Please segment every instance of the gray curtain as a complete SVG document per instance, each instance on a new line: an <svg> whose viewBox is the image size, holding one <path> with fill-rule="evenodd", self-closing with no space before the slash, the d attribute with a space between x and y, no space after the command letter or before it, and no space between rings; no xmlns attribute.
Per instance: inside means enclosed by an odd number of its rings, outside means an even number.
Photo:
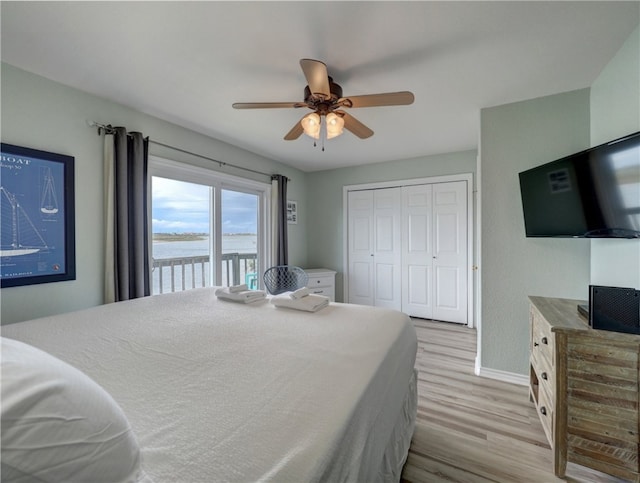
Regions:
<svg viewBox="0 0 640 483"><path fill-rule="evenodd" d="M272 250L273 265L288 265L288 245L287 202L287 187L288 177L281 175L272 175L271 179L272 181Z"/></svg>
<svg viewBox="0 0 640 483"><path fill-rule="evenodd" d="M106 218L105 303L121 301L150 295L150 284L147 201L148 177L148 138L137 132L128 133L122 126L111 129L105 137L105 194Z"/></svg>

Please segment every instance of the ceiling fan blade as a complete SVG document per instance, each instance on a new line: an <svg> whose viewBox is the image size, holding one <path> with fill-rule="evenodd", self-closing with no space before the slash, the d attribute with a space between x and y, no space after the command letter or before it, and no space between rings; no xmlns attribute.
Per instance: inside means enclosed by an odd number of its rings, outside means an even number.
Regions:
<svg viewBox="0 0 640 483"><path fill-rule="evenodd" d="M308 107L306 103L302 102L255 102L251 103L235 103L231 106L236 109L252 109L275 108L293 108Z"/></svg>
<svg viewBox="0 0 640 483"><path fill-rule="evenodd" d="M349 114L343 111L333 111L342 117L344 121L344 127L351 132L361 139L365 139L370 137L375 133L365 125Z"/></svg>
<svg viewBox="0 0 640 483"><path fill-rule="evenodd" d="M313 95L321 95L328 99L331 97L327 68L323 62L311 59L301 59L300 64L307 81L310 90Z"/></svg>
<svg viewBox="0 0 640 483"><path fill-rule="evenodd" d="M375 94L355 96L346 97L338 100L338 104L344 107L350 107L354 108L369 107L404 105L408 105L414 103L414 94L408 91L403 91L397 92Z"/></svg>
<svg viewBox="0 0 640 483"><path fill-rule="evenodd" d="M285 135L284 140L295 140L299 138L304 131L303 130L302 124L299 120L289 132Z"/></svg>

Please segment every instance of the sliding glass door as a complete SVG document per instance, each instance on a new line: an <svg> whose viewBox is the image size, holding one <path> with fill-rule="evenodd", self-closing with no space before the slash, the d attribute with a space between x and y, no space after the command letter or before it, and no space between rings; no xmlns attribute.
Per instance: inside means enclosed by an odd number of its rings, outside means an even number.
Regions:
<svg viewBox="0 0 640 483"><path fill-rule="evenodd" d="M227 286L245 283L252 289L261 288L261 275L265 270L269 239L266 232L270 191L269 184L236 179L212 171L153 158L150 163L151 188L150 193L151 218L152 294L157 294L217 285Z"/></svg>
<svg viewBox="0 0 640 483"><path fill-rule="evenodd" d="M257 289L258 285L259 249L258 239L259 203L259 195L226 189L222 189L221 196L221 221L222 235L221 239L222 257L222 285L236 285L246 283L249 288Z"/></svg>
<svg viewBox="0 0 640 483"><path fill-rule="evenodd" d="M151 204L152 216L152 246L150 252L153 258L152 285L152 295L211 285L211 262L212 258L211 241L212 199L213 187L157 176L153 176L151 183L152 200Z"/></svg>

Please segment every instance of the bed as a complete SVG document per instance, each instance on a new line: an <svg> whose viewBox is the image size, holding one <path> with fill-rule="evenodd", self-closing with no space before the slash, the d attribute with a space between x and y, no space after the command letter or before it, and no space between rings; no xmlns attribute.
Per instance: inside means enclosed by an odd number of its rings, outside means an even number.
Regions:
<svg viewBox="0 0 640 483"><path fill-rule="evenodd" d="M245 305L217 299L211 287L100 306L85 310L2 326L2 447L3 481L29 481L29 471L38 470L43 481L52 481L78 465L85 466L79 476L67 476L66 480L85 479L94 471L94 481L199 482L243 482L266 481L287 482L398 481L408 451L416 415L416 333L409 318L398 311L336 303L314 313L274 307L268 300ZM63 421L88 421L102 417L108 421L110 435L97 443L91 434L85 446L82 435L56 435ZM52 412L63 411L90 391L93 397L73 408L74 416L58 416ZM38 408L47 398L57 399L55 410ZM66 379L72 379L70 397L59 403L67 388ZM47 389L50 378L58 378L55 390ZM73 459L58 465L56 458ZM55 375L39 373L45 367ZM116 465L119 473L110 473Z"/></svg>

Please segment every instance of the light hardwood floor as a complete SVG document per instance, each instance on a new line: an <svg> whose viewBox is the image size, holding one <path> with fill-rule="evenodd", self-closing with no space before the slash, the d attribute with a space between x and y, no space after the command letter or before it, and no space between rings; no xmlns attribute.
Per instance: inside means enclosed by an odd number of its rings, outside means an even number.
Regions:
<svg viewBox="0 0 640 483"><path fill-rule="evenodd" d="M476 350L476 331L460 325L413 318L418 337L418 350L416 366L419 373L417 422L407 462L403 472L403 483L450 482L470 483L483 482L514 482L549 483L562 481L553 475L550 449L533 405L529 400L527 387L475 376L474 369ZM594 482L618 482L622 480L575 465L568 464L566 481L583 483Z"/></svg>

